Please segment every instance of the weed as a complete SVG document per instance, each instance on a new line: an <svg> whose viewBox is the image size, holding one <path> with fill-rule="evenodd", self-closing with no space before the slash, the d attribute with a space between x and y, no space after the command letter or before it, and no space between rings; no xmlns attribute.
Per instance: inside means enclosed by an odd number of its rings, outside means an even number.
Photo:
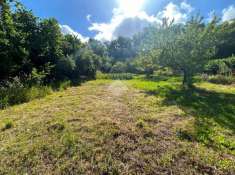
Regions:
<svg viewBox="0 0 235 175"><path fill-rule="evenodd" d="M2 130L3 131L10 129L13 127L13 121L10 119L5 119L7 120L3 121L3 125Z"/></svg>

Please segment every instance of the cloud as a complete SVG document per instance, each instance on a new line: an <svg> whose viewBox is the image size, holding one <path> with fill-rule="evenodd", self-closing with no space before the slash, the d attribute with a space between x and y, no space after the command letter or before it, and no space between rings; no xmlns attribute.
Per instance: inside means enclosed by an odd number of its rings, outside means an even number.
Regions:
<svg viewBox="0 0 235 175"><path fill-rule="evenodd" d="M163 11L159 12L157 15L158 19L167 18L170 20L174 20L175 23L184 23L186 22L188 18L190 13L194 10L192 6L185 1L185 2L183 2L179 5L177 5L171 2L168 4L166 6Z"/></svg>
<svg viewBox="0 0 235 175"><path fill-rule="evenodd" d="M115 29L113 33L113 36L117 37L120 36L127 37L134 36L132 35L140 32L143 31L144 28L148 27L151 23L151 22L145 19L141 19L137 17L133 17L135 18L127 18L122 21Z"/></svg>
<svg viewBox="0 0 235 175"><path fill-rule="evenodd" d="M235 19L235 6L233 5L230 6L222 11L222 20L223 22L233 20L231 19Z"/></svg>
<svg viewBox="0 0 235 175"><path fill-rule="evenodd" d="M97 32L95 39L103 41L110 41L120 36L128 37L132 37L135 34L141 32L145 28L150 25L156 23L161 23L162 18L168 18L172 21L174 18L175 23L184 23L186 22L188 18L190 13L194 10L192 6L185 1L178 5L177 5L171 2L168 4L166 6L163 10L157 13L157 15L150 15L148 14L140 8L134 8L130 10L123 5L121 4L118 8L114 8L113 10L113 14L111 19L110 22L106 23L98 23L94 22L90 24L92 25L88 28L90 31L94 31ZM131 0L127 0L128 2Z"/></svg>
<svg viewBox="0 0 235 175"><path fill-rule="evenodd" d="M92 15L90 14L89 13L86 17L87 21L90 22L91 22L91 19Z"/></svg>
<svg viewBox="0 0 235 175"><path fill-rule="evenodd" d="M194 9L190 4L189 4L185 1L180 4L181 9L185 10L186 12L190 13L195 10Z"/></svg>
<svg viewBox="0 0 235 175"><path fill-rule="evenodd" d="M69 35L74 35L75 36L83 42L87 42L89 38L87 37L82 36L81 34L73 30L70 26L66 25L60 25L61 31L64 35L71 34Z"/></svg>
<svg viewBox="0 0 235 175"><path fill-rule="evenodd" d="M139 32L140 32L146 27L152 23L157 21L155 17L147 15L145 12L139 12L138 14L132 15L130 16L119 12L115 9L113 12L114 14L110 22L111 23L92 23L92 24L89 28L90 31L95 31L98 33L96 34L95 39L103 41L107 40L109 41L114 39L120 36L130 37Z"/></svg>

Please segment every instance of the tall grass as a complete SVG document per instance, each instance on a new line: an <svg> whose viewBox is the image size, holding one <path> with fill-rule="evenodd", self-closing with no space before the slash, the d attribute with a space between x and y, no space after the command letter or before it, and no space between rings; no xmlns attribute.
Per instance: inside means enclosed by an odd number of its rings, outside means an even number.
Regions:
<svg viewBox="0 0 235 175"><path fill-rule="evenodd" d="M2 82L2 85L0 85L0 109L3 109L9 106L28 102L34 99L42 98L50 94L54 91L57 91L64 90L71 86L71 82L69 81L58 82L51 85L46 86L44 85L31 85L31 86L26 83L23 83L19 78L15 78L10 81L8 81Z"/></svg>

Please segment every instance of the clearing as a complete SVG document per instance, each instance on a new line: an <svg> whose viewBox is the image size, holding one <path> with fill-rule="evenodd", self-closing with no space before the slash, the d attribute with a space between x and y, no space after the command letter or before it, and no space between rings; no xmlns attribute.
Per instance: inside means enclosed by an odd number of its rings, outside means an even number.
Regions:
<svg viewBox="0 0 235 175"><path fill-rule="evenodd" d="M120 80L98 80L85 83L79 87L73 87L61 92L57 92L42 99L37 100L0 111L0 174L111 174L157 174L161 175L202 174L235 174L235 148L234 123L235 88L209 84L210 83L198 83L199 88L193 92L185 92L183 96L181 91L177 90L177 79L168 81Z"/></svg>

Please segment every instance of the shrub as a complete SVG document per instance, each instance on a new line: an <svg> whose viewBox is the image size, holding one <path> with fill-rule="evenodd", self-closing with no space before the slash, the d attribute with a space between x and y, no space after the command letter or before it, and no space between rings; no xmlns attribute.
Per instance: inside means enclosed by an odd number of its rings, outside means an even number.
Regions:
<svg viewBox="0 0 235 175"><path fill-rule="evenodd" d="M5 97L1 95L0 102L0 109L2 109L6 108L9 104L9 100L8 96L5 96Z"/></svg>
<svg viewBox="0 0 235 175"><path fill-rule="evenodd" d="M76 64L75 73L77 77L84 79L91 79L95 78L96 71L97 69L97 65L95 64L95 60L97 56L91 51L88 49L82 49L75 55L74 59Z"/></svg>
<svg viewBox="0 0 235 175"><path fill-rule="evenodd" d="M125 63L121 62L116 62L118 63L115 63L111 69L111 73L123 73L127 71L127 65Z"/></svg>
<svg viewBox="0 0 235 175"><path fill-rule="evenodd" d="M65 57L61 59L57 62L56 69L56 77L61 80L69 78L71 79L74 77L72 76L74 71L76 67L76 64L73 58L71 57Z"/></svg>
<svg viewBox="0 0 235 175"><path fill-rule="evenodd" d="M52 88L48 86L36 86L29 88L27 92L27 94L26 101L30 101L34 99L41 98L42 98L52 93Z"/></svg>
<svg viewBox="0 0 235 175"><path fill-rule="evenodd" d="M8 100L7 104L8 103L10 105L22 103L26 101L27 101L27 87L25 87L21 80L17 77L16 77L11 80L3 82L3 86L1 86L0 95L1 99L6 99L2 101L6 104L6 100Z"/></svg>
<svg viewBox="0 0 235 175"><path fill-rule="evenodd" d="M216 75L214 76L210 76L208 79L209 82L217 84L229 85L233 83L234 82L234 78L231 76Z"/></svg>
<svg viewBox="0 0 235 175"><path fill-rule="evenodd" d="M25 84L23 84L21 80L18 78L11 79L13 80L3 82L4 85L0 87L0 107L1 109L5 108L10 105L20 104L26 102L28 102L34 99L39 98L45 97L46 95L51 94L52 90L51 87L38 85L30 87L29 85Z"/></svg>
<svg viewBox="0 0 235 175"><path fill-rule="evenodd" d="M231 57L222 59L212 60L206 65L205 70L206 73L215 75L216 74L229 75L231 74L234 69L235 71L235 56L233 56Z"/></svg>
<svg viewBox="0 0 235 175"><path fill-rule="evenodd" d="M72 85L72 82L69 80L65 80L63 81L58 81L52 84L53 89L60 91L65 90Z"/></svg>

